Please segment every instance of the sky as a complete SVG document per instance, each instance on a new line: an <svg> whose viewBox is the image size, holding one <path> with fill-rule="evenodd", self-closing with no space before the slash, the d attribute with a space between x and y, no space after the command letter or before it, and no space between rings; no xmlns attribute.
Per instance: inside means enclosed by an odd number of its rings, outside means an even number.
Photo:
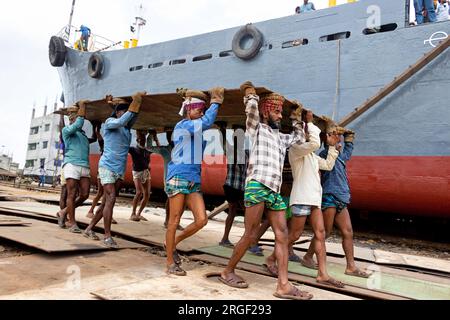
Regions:
<svg viewBox="0 0 450 320"><path fill-rule="evenodd" d="M3 1L0 13L0 42L1 46L0 57L0 97L1 101L0 130L0 153L13 155L14 161L20 163L20 168L24 167L32 108L36 104L36 116L43 115L43 107L47 102L50 111L62 92L57 70L50 65L48 57L48 46L50 37L56 34L68 24L72 0L19 0L14 1ZM303 0L280 0L276 1L262 0L88 0L76 0L76 4L72 24L78 27L82 24L89 26L93 33L115 41L130 39L130 25L134 22L140 3L144 6L143 16L147 21L147 26L142 30L139 45L145 45L223 29L294 14L295 7L301 4ZM313 0L317 9L327 8L329 0ZM338 6L347 0L337 0Z"/></svg>

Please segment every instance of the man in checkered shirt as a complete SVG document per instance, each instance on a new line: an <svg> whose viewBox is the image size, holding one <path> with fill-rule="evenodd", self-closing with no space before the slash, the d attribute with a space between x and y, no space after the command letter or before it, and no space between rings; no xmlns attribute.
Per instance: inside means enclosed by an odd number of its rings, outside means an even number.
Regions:
<svg viewBox="0 0 450 320"><path fill-rule="evenodd" d="M301 106L291 113L290 117L293 121L294 131L290 134L283 134L279 132L282 116L284 97L274 93L261 95L261 100L256 94L256 90L251 82L246 82L241 85L241 90L245 97L244 101L247 117L246 126L247 132L251 140L251 150L247 174L244 201L246 207L245 218L245 232L242 238L236 245L227 267L221 273L219 280L230 286L240 288L247 288L248 284L244 279L235 274L235 267L242 258L250 245L256 238L264 211L267 208L267 215L275 235L275 251L276 261L267 261L266 267L271 274L278 276L278 283L274 296L285 299L308 300L312 298L311 294L302 291L288 282L288 235L285 214L286 206L280 194L284 161L287 149L294 144L301 144L305 142L305 135L301 118Z"/></svg>

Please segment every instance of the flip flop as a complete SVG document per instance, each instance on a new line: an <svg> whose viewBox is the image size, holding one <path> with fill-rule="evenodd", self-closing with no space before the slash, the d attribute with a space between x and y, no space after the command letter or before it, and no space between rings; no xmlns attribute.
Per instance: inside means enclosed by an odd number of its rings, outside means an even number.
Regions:
<svg viewBox="0 0 450 320"><path fill-rule="evenodd" d="M171 274L179 276L185 276L187 275L186 271L181 268L178 264L173 264L169 266L166 271L167 274Z"/></svg>
<svg viewBox="0 0 450 320"><path fill-rule="evenodd" d="M352 272L347 272L346 270L345 274L351 276L359 277L364 278L368 278L372 275L368 273L359 269L356 269L356 270Z"/></svg>
<svg viewBox="0 0 450 320"><path fill-rule="evenodd" d="M228 240L226 241L221 241L219 244L219 245L224 247L233 249L234 247L234 245Z"/></svg>
<svg viewBox="0 0 450 320"><path fill-rule="evenodd" d="M315 270L318 270L318 264L316 263L312 264L308 262L302 258L301 258L299 262L300 262L301 265L307 268Z"/></svg>
<svg viewBox="0 0 450 320"><path fill-rule="evenodd" d="M76 234L81 234L82 232L82 230L76 225L71 226L68 230L70 232Z"/></svg>
<svg viewBox="0 0 450 320"><path fill-rule="evenodd" d="M67 228L65 224L66 220L66 216L58 216L58 225L61 229L65 229Z"/></svg>
<svg viewBox="0 0 450 320"><path fill-rule="evenodd" d="M278 270L277 266L273 265L263 264L263 268L273 276L276 277L278 277Z"/></svg>
<svg viewBox="0 0 450 320"><path fill-rule="evenodd" d="M301 258L297 255L296 254L292 254L291 256L290 254L288 260L292 262L300 262Z"/></svg>
<svg viewBox="0 0 450 320"><path fill-rule="evenodd" d="M344 288L345 286L345 284L339 281L332 278L327 279L329 280L324 281L316 280L317 283L325 285L336 288Z"/></svg>
<svg viewBox="0 0 450 320"><path fill-rule="evenodd" d="M180 265L181 265L182 261L181 257L178 254L177 250L175 249L173 253L173 259L175 264ZM164 251L167 251L166 245L164 243L163 246Z"/></svg>
<svg viewBox="0 0 450 320"><path fill-rule="evenodd" d="M82 233L84 237L88 238L92 240L98 241L101 239L91 230L89 231L85 231Z"/></svg>
<svg viewBox="0 0 450 320"><path fill-rule="evenodd" d="M205 275L207 278L212 277L216 277L224 284L234 288L245 289L249 287L248 283L242 278L238 275L234 274L230 277L227 279L222 278L222 276L220 272L212 272L214 273L209 273Z"/></svg>
<svg viewBox="0 0 450 320"><path fill-rule="evenodd" d="M288 294L281 294L276 292L272 294L274 295L274 296L281 299L300 300L311 300L313 297L313 295L305 291L302 291L297 288L298 287L293 286L292 287Z"/></svg>
<svg viewBox="0 0 450 320"><path fill-rule="evenodd" d="M135 222L139 222L140 220L140 219L137 215L133 215L128 219Z"/></svg>
<svg viewBox="0 0 450 320"><path fill-rule="evenodd" d="M112 218L111 223L114 224L118 224L116 220Z"/></svg>
<svg viewBox="0 0 450 320"><path fill-rule="evenodd" d="M148 221L148 219L147 219L143 216L139 216L140 221Z"/></svg>

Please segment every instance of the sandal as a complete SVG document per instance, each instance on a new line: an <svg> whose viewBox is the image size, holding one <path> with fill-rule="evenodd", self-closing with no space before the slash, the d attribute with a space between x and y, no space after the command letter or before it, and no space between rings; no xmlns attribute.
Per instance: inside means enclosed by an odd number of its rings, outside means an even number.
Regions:
<svg viewBox="0 0 450 320"><path fill-rule="evenodd" d="M276 292L273 295L278 298L282 299L301 300L311 300L313 297L313 295L305 291L302 291L297 288L298 287L292 286L288 294L283 294Z"/></svg>
<svg viewBox="0 0 450 320"><path fill-rule="evenodd" d="M298 255L294 254L291 255L290 254L288 260L292 262L300 262L301 260L301 259Z"/></svg>
<svg viewBox="0 0 450 320"><path fill-rule="evenodd" d="M257 245L250 247L247 251L248 253L258 256L264 256L263 251L258 245Z"/></svg>
<svg viewBox="0 0 450 320"><path fill-rule="evenodd" d="M316 280L317 283L333 287L338 288L344 288L345 286L345 284L340 281L337 280L330 277L329 279L324 281L320 280Z"/></svg>
<svg viewBox="0 0 450 320"><path fill-rule="evenodd" d="M261 265L263 266L265 270L271 274L272 276L277 277L278 277L278 267L276 265L272 265L265 264Z"/></svg>
<svg viewBox="0 0 450 320"><path fill-rule="evenodd" d="M315 270L318 270L318 264L313 262L314 263L311 263L307 261L303 258L301 258L299 262L300 262L301 265L307 268Z"/></svg>
<svg viewBox="0 0 450 320"><path fill-rule="evenodd" d="M82 232L82 231L76 224L72 226L68 229L69 232L77 234L81 234Z"/></svg>
<svg viewBox="0 0 450 320"><path fill-rule="evenodd" d="M178 264L175 263L169 266L168 267L166 272L167 274L171 274L179 276L186 276L186 271L181 268Z"/></svg>
<svg viewBox="0 0 450 320"><path fill-rule="evenodd" d="M104 245L108 247L108 248L117 249L119 248L118 244L116 243L112 237L108 237L110 238L106 238L102 241Z"/></svg>
<svg viewBox="0 0 450 320"><path fill-rule="evenodd" d="M83 232L83 236L92 240L99 241L100 239L96 234L96 233L91 230L87 231L86 230Z"/></svg>
<svg viewBox="0 0 450 320"><path fill-rule="evenodd" d="M224 241L221 241L219 244L219 246L222 246L228 248L232 248L230 249L234 248L234 245L228 240Z"/></svg>
<svg viewBox="0 0 450 320"><path fill-rule="evenodd" d="M140 220L140 218L136 215L130 215L132 216L128 219L135 222L139 222Z"/></svg>
<svg viewBox="0 0 450 320"><path fill-rule="evenodd" d="M65 229L67 228L65 224L66 220L66 216L64 215L62 216L58 216L58 225L61 229Z"/></svg>
<svg viewBox="0 0 450 320"><path fill-rule="evenodd" d="M213 275L217 275L219 280L223 283L229 286L234 288L245 289L249 287L248 283L242 278L239 276L233 273L232 274L228 274L228 276L226 279L222 277L221 273L216 273L218 274L210 274L210 276Z"/></svg>
<svg viewBox="0 0 450 320"><path fill-rule="evenodd" d="M368 278L372 275L368 273L359 269L356 269L356 270L352 272L347 272L346 270L345 274L351 276L359 277L364 278Z"/></svg>
<svg viewBox="0 0 450 320"><path fill-rule="evenodd" d="M181 257L178 254L177 250L175 249L173 253L173 259L175 264L180 265L181 265L182 261ZM163 248L167 253L167 249L165 244L163 244Z"/></svg>

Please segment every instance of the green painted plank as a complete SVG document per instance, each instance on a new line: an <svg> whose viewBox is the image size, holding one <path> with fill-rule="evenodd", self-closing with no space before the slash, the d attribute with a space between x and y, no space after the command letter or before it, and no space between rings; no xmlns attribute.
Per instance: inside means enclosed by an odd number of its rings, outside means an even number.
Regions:
<svg viewBox="0 0 450 320"><path fill-rule="evenodd" d="M450 281L446 279L442 279L441 283L427 281L403 276L390 274L383 272L377 271L368 279L359 278L345 275L345 266L340 264L332 263L327 263L328 274L333 277L349 285L372 290L404 296L414 299L425 300L443 299L450 300ZM225 258L230 258L232 253L232 249L227 248L220 246L213 246L200 249L198 251L208 254ZM316 278L317 271L303 267L300 263L289 262L289 272L311 277ZM246 253L241 261L257 265L261 265L265 263L265 257L261 257ZM264 255L267 256L271 253L266 250Z"/></svg>

